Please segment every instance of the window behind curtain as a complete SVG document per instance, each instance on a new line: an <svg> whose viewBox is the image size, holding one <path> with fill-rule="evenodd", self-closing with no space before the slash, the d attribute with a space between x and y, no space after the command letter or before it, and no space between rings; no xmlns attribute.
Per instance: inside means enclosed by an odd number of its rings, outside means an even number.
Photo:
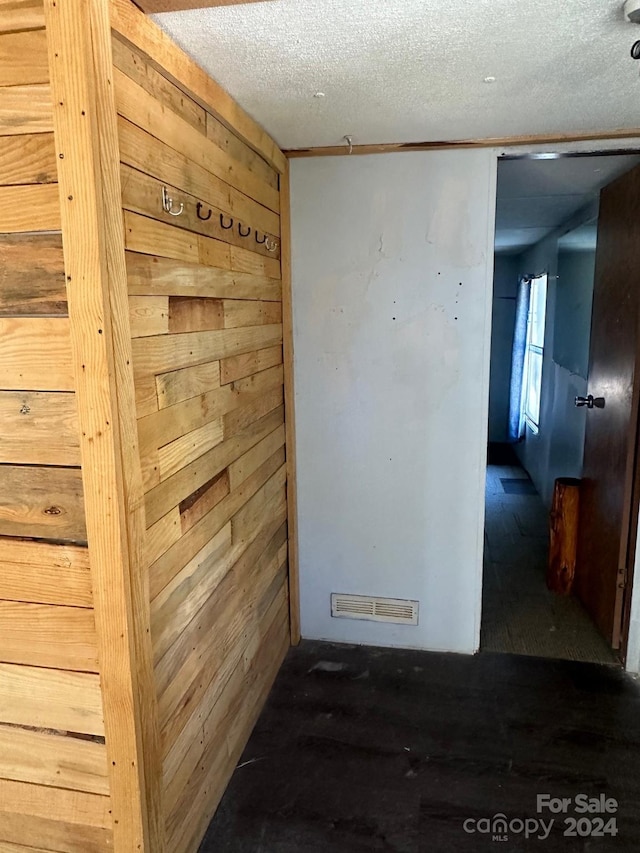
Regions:
<svg viewBox="0 0 640 853"><path fill-rule="evenodd" d="M537 433L539 428L541 386L544 343L547 284L547 274L532 279L530 285L525 358L523 380L522 406L525 421L533 432Z"/></svg>

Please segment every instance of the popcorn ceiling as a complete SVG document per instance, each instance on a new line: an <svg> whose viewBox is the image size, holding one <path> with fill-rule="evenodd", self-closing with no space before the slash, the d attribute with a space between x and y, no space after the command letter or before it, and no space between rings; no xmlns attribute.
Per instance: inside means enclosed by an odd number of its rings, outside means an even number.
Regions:
<svg viewBox="0 0 640 853"><path fill-rule="evenodd" d="M640 127L640 66L629 57L630 46L640 35L640 28L624 22L619 0L534 0L297 0L273 1L154 15L155 20L285 148L344 144L344 135L352 135L354 144L396 142L608 130Z"/></svg>

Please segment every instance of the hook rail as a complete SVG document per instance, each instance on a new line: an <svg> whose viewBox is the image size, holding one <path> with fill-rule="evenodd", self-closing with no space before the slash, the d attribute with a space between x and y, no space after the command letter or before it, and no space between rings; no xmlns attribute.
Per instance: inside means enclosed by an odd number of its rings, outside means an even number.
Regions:
<svg viewBox="0 0 640 853"><path fill-rule="evenodd" d="M162 207L165 212L173 216L180 216L184 211L184 204L180 202L180 206L178 210L173 210L174 200L170 197L166 186L163 186L162 191Z"/></svg>

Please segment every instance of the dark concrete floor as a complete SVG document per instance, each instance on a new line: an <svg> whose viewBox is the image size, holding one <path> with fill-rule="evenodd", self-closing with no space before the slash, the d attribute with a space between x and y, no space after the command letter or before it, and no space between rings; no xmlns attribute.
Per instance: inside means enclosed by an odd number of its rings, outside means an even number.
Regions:
<svg viewBox="0 0 640 853"><path fill-rule="evenodd" d="M474 657L305 642L290 652L202 846L201 853L307 853L389 851L400 853L455 853L459 851L630 852L640 850L640 685L618 668L487 652ZM573 800L566 814L536 813L537 794L569 798L605 795L618 801L616 817L618 835L565 837L565 818L578 817ZM510 820L556 819L546 839L525 838L516 822L505 841L493 841L491 834L464 832L464 821L491 817L501 812ZM604 825L593 812L580 826L581 832L597 831ZM467 823L467 828L485 828L483 824Z"/></svg>

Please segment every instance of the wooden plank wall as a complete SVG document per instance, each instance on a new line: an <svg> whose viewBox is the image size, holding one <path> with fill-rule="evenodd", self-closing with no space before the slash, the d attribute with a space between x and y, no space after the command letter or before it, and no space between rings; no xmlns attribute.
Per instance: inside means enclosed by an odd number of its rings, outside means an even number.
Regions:
<svg viewBox="0 0 640 853"><path fill-rule="evenodd" d="M162 749L163 801L167 849L173 853L195 851L232 772L290 642L288 604L286 475L279 174L189 93L188 79L179 87L147 53L132 44L136 34L128 30L126 42L116 34L113 43L129 297L140 458L144 483L152 641ZM163 186L173 201L172 215L162 209Z"/></svg>
<svg viewBox="0 0 640 853"><path fill-rule="evenodd" d="M36 0L0 0L0 850L32 850L90 853L112 849L110 801L91 582L87 550L78 428L64 270L46 36L42 4Z"/></svg>

